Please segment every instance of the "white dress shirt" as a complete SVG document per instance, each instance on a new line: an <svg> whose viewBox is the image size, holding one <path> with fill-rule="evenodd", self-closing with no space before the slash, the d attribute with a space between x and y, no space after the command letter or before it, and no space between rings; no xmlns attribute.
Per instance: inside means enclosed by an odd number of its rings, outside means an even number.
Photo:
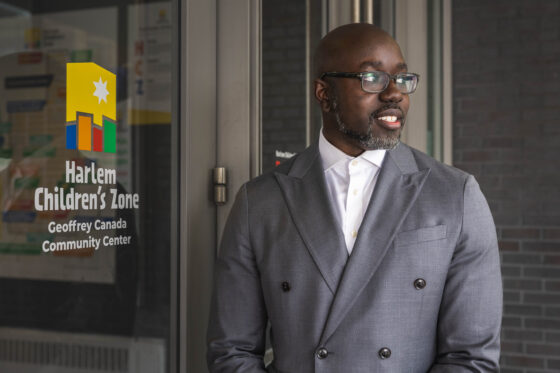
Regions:
<svg viewBox="0 0 560 373"><path fill-rule="evenodd" d="M365 151L357 157L349 156L329 142L324 136L321 129L319 141L319 150L325 175L329 196L335 208L336 217L344 235L348 253L351 254L357 235L376 183L378 174L387 150L379 150Z"/></svg>

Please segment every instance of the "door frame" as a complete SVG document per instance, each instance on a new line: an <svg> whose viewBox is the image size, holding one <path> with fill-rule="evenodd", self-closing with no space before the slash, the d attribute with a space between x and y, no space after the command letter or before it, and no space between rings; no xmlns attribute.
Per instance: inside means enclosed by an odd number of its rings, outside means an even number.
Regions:
<svg viewBox="0 0 560 373"><path fill-rule="evenodd" d="M207 372L205 356L206 352L206 330L209 312L216 242L216 209L212 198L211 170L216 164L216 57L217 5L216 0L180 0L179 44L177 48L180 55L177 59L179 72L178 86L179 124L175 142L179 148L178 179L176 184L179 189L179 212L176 252L175 261L170 264L179 275L172 278L172 286L178 293L176 306L172 307L171 314L175 313L177 324L171 348L175 344L176 355L172 358L170 372Z"/></svg>
<svg viewBox="0 0 560 373"><path fill-rule="evenodd" d="M261 0L218 0L217 45L217 60L216 64L217 90L217 130L216 166L226 168L227 178L227 202L217 208L217 226L216 237L218 242L236 194L242 184L260 173L261 129Z"/></svg>

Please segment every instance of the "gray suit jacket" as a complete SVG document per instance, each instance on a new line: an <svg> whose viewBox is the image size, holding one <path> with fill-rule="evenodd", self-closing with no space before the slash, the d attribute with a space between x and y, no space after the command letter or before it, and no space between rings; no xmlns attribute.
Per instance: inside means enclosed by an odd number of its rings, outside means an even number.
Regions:
<svg viewBox="0 0 560 373"><path fill-rule="evenodd" d="M352 253L348 256L342 232L334 217L334 209L329 200L317 143L274 170L247 183L240 189L226 226L215 267L214 288L209 324L207 361L211 372L280 372L284 373L399 372L498 372L502 307L502 283L495 227L490 211L475 179L466 173L438 162L424 154L401 143L386 155ZM263 361L267 320L271 323L271 342L275 358L266 369Z"/></svg>

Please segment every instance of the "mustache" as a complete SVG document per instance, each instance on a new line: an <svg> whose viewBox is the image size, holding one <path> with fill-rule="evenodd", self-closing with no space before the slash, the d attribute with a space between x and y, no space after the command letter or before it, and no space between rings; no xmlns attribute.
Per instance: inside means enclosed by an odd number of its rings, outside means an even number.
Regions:
<svg viewBox="0 0 560 373"><path fill-rule="evenodd" d="M374 119L375 118L382 112L386 110L393 109L397 110L400 112L402 119L405 116L403 111L397 103L392 103L375 110L370 116L370 118Z"/></svg>

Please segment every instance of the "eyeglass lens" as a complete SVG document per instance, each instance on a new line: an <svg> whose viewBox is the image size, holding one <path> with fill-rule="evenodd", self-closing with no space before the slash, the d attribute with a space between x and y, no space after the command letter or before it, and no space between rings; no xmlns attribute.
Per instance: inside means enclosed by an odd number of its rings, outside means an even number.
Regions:
<svg viewBox="0 0 560 373"><path fill-rule="evenodd" d="M365 75L362 78L363 89L369 92L381 92L388 86L390 78L388 74L381 72L373 72ZM395 82L397 87L399 91L406 94L411 93L416 89L417 81L417 76L412 74L397 74L395 78Z"/></svg>

